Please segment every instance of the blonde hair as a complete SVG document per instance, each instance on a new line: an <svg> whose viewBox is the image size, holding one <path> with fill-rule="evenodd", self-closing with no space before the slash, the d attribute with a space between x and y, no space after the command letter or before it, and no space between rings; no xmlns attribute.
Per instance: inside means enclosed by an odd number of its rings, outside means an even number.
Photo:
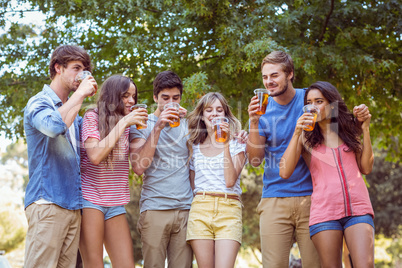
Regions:
<svg viewBox="0 0 402 268"><path fill-rule="evenodd" d="M291 79L292 84L294 81L295 76L294 71L294 64L292 59L290 55L282 51L273 51L264 58L261 64L261 70L262 70L265 64L280 64L282 68L282 70L287 74L285 75L289 76L289 74L293 72L293 76Z"/></svg>
<svg viewBox="0 0 402 268"><path fill-rule="evenodd" d="M195 108L188 116L188 123L189 137L187 142L187 146L189 150L189 157L191 158L193 152L192 147L193 145L202 144L206 139L208 135L207 128L205 123L202 119L204 110L209 107L218 99L222 105L225 115L225 117L229 119L230 137L228 138L232 139L235 133L239 132L241 128L241 124L237 118L233 115L227 102L223 95L217 92L210 92L205 95L200 99Z"/></svg>

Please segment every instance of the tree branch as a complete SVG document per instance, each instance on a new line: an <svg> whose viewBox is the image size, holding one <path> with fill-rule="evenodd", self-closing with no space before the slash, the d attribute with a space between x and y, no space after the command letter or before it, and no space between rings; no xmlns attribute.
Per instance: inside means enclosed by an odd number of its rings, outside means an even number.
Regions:
<svg viewBox="0 0 402 268"><path fill-rule="evenodd" d="M331 1L331 5L330 10L327 15L322 27L321 33L319 37L319 42L321 42L323 40L330 17L331 16L334 9L334 0L329 0Z"/></svg>

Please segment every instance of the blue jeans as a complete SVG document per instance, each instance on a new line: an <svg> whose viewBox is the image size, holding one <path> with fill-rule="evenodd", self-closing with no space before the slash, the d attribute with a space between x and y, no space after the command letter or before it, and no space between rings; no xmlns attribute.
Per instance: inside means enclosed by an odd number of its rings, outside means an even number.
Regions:
<svg viewBox="0 0 402 268"><path fill-rule="evenodd" d="M104 219L107 220L111 218L122 214L126 214L126 211L124 205L118 206L109 206L111 207L97 205L85 199L83 199L83 208L89 208L96 209L100 211L104 214Z"/></svg>
<svg viewBox="0 0 402 268"><path fill-rule="evenodd" d="M322 231L331 230L338 230L343 231L347 228L353 225L361 223L365 223L370 224L374 229L374 224L372 216L368 214L360 216L351 216L342 218L338 220L333 220L315 224L309 227L310 231L310 238L317 233Z"/></svg>

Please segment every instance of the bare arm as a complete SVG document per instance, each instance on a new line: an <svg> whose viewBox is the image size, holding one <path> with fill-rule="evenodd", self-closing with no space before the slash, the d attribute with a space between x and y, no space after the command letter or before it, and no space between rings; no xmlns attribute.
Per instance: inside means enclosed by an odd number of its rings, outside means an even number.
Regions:
<svg viewBox="0 0 402 268"><path fill-rule="evenodd" d="M374 161L374 157L370 136L369 126L371 118L371 114L367 114L365 122L364 120L361 125L363 133L363 141L362 148L363 146L361 153L356 154L356 158L359 169L361 173L366 175L370 173L371 173L373 167Z"/></svg>
<svg viewBox="0 0 402 268"><path fill-rule="evenodd" d="M295 169L298 162L303 149L303 144L302 140L303 134L303 125L305 124L312 123L313 118L311 114L305 113L298 119L294 133L290 142L284 154L281 159L279 167L281 168L279 174L281 178L288 179L292 175Z"/></svg>
<svg viewBox="0 0 402 268"><path fill-rule="evenodd" d="M244 166L246 158L244 152L242 152L232 157L230 154L229 148L229 144L226 144L224 150L224 176L227 188L233 187L235 184Z"/></svg>
<svg viewBox="0 0 402 268"><path fill-rule="evenodd" d="M94 165L98 165L102 160L106 158L113 149L121 136L124 132L127 127L136 124L142 124L143 120L147 120L147 111L144 109L137 109L132 112L121 119L105 138L100 141L95 138L89 138L84 142L84 146L89 159Z"/></svg>
<svg viewBox="0 0 402 268"><path fill-rule="evenodd" d="M65 103L57 110L60 112L62 119L67 126L68 129L71 126L75 119L78 113L81 108L82 103L85 98L91 95L97 86L95 79L91 76L84 79L80 85L77 89L71 96L66 103Z"/></svg>
<svg viewBox="0 0 402 268"><path fill-rule="evenodd" d="M147 168L152 164L153 158L155 154L157 144L159 140L160 134L162 130L166 125L168 123L173 123L172 118L172 113L175 109L170 108L165 110L160 114L159 118L150 134L146 140L141 138L133 139L130 144L130 159L132 164L133 170L137 175L142 175ZM175 118L179 118L176 115Z"/></svg>
<svg viewBox="0 0 402 268"><path fill-rule="evenodd" d="M192 189L194 192L195 186L195 179L194 181L195 177L195 173L194 170L190 170L190 176L189 174L190 184Z"/></svg>
<svg viewBox="0 0 402 268"><path fill-rule="evenodd" d="M254 96L251 100L248 110L250 121L250 131L246 147L246 151L250 164L255 167L259 166L263 162L265 154L265 147L266 137L259 135L259 127L258 129L260 115L257 115L256 113L259 107L258 101L258 97Z"/></svg>

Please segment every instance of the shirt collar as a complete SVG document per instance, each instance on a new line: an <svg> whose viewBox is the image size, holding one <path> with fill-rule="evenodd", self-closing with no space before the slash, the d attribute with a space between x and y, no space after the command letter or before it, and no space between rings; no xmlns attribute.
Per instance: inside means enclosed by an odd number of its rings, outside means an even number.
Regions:
<svg viewBox="0 0 402 268"><path fill-rule="evenodd" d="M51 98L55 106L60 106L62 105L62 101L61 100L57 95L50 87L49 85L44 85L43 90L45 93L46 94Z"/></svg>

